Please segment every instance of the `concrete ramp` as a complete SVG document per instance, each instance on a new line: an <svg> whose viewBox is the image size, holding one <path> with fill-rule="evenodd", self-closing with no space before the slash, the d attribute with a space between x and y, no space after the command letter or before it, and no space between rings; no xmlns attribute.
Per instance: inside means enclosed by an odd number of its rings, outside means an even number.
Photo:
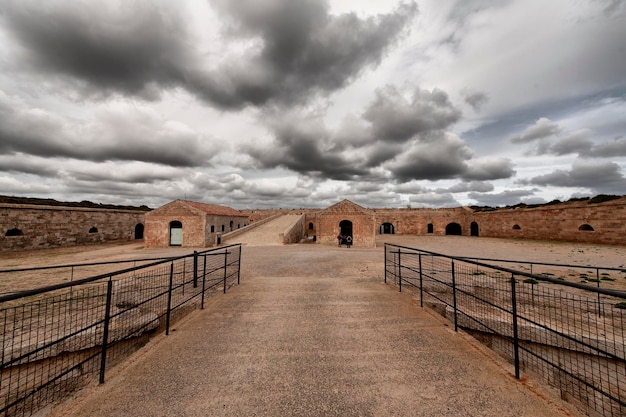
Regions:
<svg viewBox="0 0 626 417"><path fill-rule="evenodd" d="M291 228L299 219L301 215L290 215L292 214L279 217L243 233L228 239L227 242L229 244L240 243L252 246L272 246L283 245L283 233Z"/></svg>

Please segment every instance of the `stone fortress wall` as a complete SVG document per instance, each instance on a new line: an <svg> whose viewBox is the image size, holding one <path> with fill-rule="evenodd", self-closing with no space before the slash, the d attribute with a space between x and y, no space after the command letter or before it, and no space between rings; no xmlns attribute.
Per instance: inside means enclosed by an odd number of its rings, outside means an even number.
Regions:
<svg viewBox="0 0 626 417"><path fill-rule="evenodd" d="M428 235L460 234L464 236L472 236L564 241L599 244L626 245L626 196L615 200L592 204L587 201L572 202L528 208L511 208L488 211L475 211L467 207L435 209L411 208L387 209L370 209L374 219L373 232L377 235L381 233ZM68 246L130 240L143 237L144 215L143 211L9 204L1 203L0 208L0 252ZM273 210L241 210L248 217L249 224L277 214L304 214L303 235L309 238L320 236L315 216L321 209L277 209ZM360 225L357 217L354 224L355 230L362 227L372 228L371 223ZM344 217L341 213L337 213L337 221ZM458 229L450 228L454 224L458 225Z"/></svg>
<svg viewBox="0 0 626 417"><path fill-rule="evenodd" d="M144 216L145 212L136 210L124 210L89 208L0 203L0 252L7 251L29 250L90 244L98 244L113 241L127 241L143 238Z"/></svg>

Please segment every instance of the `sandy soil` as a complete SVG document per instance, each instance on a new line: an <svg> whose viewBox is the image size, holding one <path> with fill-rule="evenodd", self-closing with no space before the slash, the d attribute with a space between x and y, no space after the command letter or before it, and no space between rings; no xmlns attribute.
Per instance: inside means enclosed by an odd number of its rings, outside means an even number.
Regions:
<svg viewBox="0 0 626 417"><path fill-rule="evenodd" d="M626 290L626 246L594 245L556 242L453 236L418 236L384 235L378 238L376 248L351 248L305 244L282 246L243 246L242 274L253 277L256 271L272 268L293 270L294 274L302 275L303 271L313 274L337 274L342 267L342 257L324 255L343 250L344 256L361 259L361 274L382 276L383 244L387 242L455 256L476 257L608 267L624 269L619 271L602 272L602 287ZM145 249L142 242L124 243L18 252L0 254L0 270L55 265L176 256L192 253L193 249L185 248ZM118 265L83 268L68 268L42 273L0 274L0 293L29 289L121 269ZM592 277L596 274L595 270L587 268L577 270L565 268L550 268L533 265L533 273L546 273L569 280L580 282L580 274L587 274ZM529 265L518 265L525 270L529 271ZM270 252L277 256L267 256ZM127 263L124 267L133 266Z"/></svg>

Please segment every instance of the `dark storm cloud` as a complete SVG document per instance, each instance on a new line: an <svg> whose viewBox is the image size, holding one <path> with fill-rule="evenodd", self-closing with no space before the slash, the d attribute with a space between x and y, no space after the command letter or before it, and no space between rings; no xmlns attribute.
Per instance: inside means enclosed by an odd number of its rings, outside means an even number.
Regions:
<svg viewBox="0 0 626 417"><path fill-rule="evenodd" d="M40 159L25 158L20 155L0 155L0 172L10 172L32 174L44 177L52 177L57 175L59 169L59 165L53 161L42 160Z"/></svg>
<svg viewBox="0 0 626 417"><path fill-rule="evenodd" d="M483 193L493 191L495 187L491 184L486 182L476 181L466 182L460 183L446 189L436 189L437 192L459 193L466 192L479 192Z"/></svg>
<svg viewBox="0 0 626 417"><path fill-rule="evenodd" d="M305 102L312 94L332 92L345 86L367 68L378 64L387 50L404 31L417 12L415 3L402 4L391 13L362 20L353 13L336 16L330 15L327 2L315 0L300 1L280 0L260 3L253 1L213 1L220 20L230 23L221 40L224 44L242 45L242 39L251 43L238 57L222 56L208 62L195 47L185 21L183 8L168 2L135 1L119 6L105 2L38 2L24 1L8 3L4 11L6 21L14 38L23 46L26 61L32 71L48 74L57 74L71 86L91 95L106 95L116 92L156 100L164 89L181 87L221 108L239 108L249 104Z"/></svg>
<svg viewBox="0 0 626 417"><path fill-rule="evenodd" d="M205 78L195 83L203 96L226 107L240 106L247 104L262 105L269 101L284 103L301 102L311 94L331 92L343 87L360 74L363 69L378 64L389 47L404 31L417 12L417 5L413 3L404 3L391 13L362 20L354 13L331 16L326 1L313 0L295 1L287 0L276 0L260 3L252 0L238 1L214 0L212 3L229 24L226 34L237 39L259 39L261 45L258 51L251 48L242 59L225 64L220 70L220 85Z"/></svg>
<svg viewBox="0 0 626 417"><path fill-rule="evenodd" d="M553 136L561 132L559 125L544 117L537 120L535 124L529 127L520 135L511 138L510 141L518 144L527 143L546 138Z"/></svg>
<svg viewBox="0 0 626 417"><path fill-rule="evenodd" d="M258 162L261 168L268 168L283 167L301 174L339 180L348 180L354 177L367 174L367 170L361 168L342 153L332 153L332 143L328 132L319 119L312 118L300 119L288 119L273 122L271 127L274 135L274 143L270 146L262 146L252 145L247 149L241 149Z"/></svg>
<svg viewBox="0 0 626 417"><path fill-rule="evenodd" d="M466 162L472 155L471 151L461 139L451 134L442 134L435 140L427 143L421 142L416 142L409 148L385 166L392 172L394 177L403 182L417 179L434 180L455 178L465 173L467 169Z"/></svg>
<svg viewBox="0 0 626 417"><path fill-rule="evenodd" d="M620 166L613 162L590 160L582 160L580 159L573 162L571 170L556 170L551 173L531 178L528 182L533 185L548 186L573 187L581 187L588 188L599 193L617 193L622 194L626 187L626 179L621 171Z"/></svg>
<svg viewBox="0 0 626 417"><path fill-rule="evenodd" d="M209 146L211 140L173 123L165 123L151 114L130 108L124 108L95 112L93 121L80 121L68 119L37 109L30 109L0 94L0 154L11 155L18 153L43 157L63 157L100 162L110 160L141 161L176 166L195 166L208 164L211 157Z"/></svg>
<svg viewBox="0 0 626 417"><path fill-rule="evenodd" d="M516 172L513 168L513 164L511 160L506 158L497 158L495 159L475 160L470 163L462 176L466 180L476 180L480 181L500 179L510 178L514 176Z"/></svg>
<svg viewBox="0 0 626 417"><path fill-rule="evenodd" d="M395 143L404 143L415 135L424 134L429 132L443 130L449 127L460 119L461 112L452 105L446 93L436 89L431 92L417 88L409 102L394 86L388 86L376 92L376 97L364 113L363 118L371 123L374 137L381 141Z"/></svg>
<svg viewBox="0 0 626 417"><path fill-rule="evenodd" d="M161 89L179 84L185 77L185 65L194 65L186 43L187 39L184 22L173 7L165 7L165 3L143 1L125 2L123 7L104 2L23 1L8 2L4 7L5 21L15 37L26 51L26 60L32 70L43 73L54 73L79 80L87 84L88 93L100 95L110 92L118 92L150 98L157 98Z"/></svg>
<svg viewBox="0 0 626 417"><path fill-rule="evenodd" d="M549 153L559 155L565 155L574 153L585 154L589 154L593 144L591 137L591 131L588 129L581 129L573 132L569 132L561 137L553 144L540 145L538 153L541 154Z"/></svg>
<svg viewBox="0 0 626 417"><path fill-rule="evenodd" d="M610 158L611 157L622 157L626 156L626 137L620 137L607 142L601 143L592 148L589 152L589 156L604 157Z"/></svg>

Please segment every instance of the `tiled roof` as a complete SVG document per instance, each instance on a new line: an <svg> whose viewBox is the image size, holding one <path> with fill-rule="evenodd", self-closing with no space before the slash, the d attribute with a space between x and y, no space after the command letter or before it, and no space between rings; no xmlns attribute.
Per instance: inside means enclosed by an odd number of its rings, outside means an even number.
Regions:
<svg viewBox="0 0 626 417"><path fill-rule="evenodd" d="M185 200L180 200L181 202L194 208L202 211L210 215L224 216L237 217L248 217L248 216L239 211L229 207L225 206L216 205L208 204Z"/></svg>

